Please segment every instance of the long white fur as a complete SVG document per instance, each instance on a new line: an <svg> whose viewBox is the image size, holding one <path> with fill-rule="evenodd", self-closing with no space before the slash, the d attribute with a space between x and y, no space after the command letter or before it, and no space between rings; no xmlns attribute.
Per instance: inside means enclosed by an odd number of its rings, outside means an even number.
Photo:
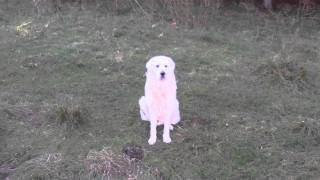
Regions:
<svg viewBox="0 0 320 180"><path fill-rule="evenodd" d="M174 61L169 57L165 56L155 56L148 61L146 65L147 70L146 75L145 92L145 96L142 96L139 101L141 119L143 120L150 121L150 137L148 143L151 145L155 144L157 138L156 127L163 124L164 126L163 138L163 142L167 143L171 142L170 134L170 130L173 130L173 124L177 124L180 120L179 103L176 97L176 88L177 90L175 75L174 73L175 65ZM163 76L160 74L162 73L166 74Z"/></svg>

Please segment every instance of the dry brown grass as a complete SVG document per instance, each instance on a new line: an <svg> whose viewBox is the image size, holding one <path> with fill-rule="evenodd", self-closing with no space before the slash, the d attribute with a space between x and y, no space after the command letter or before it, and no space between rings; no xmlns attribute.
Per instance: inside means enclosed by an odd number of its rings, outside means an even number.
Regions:
<svg viewBox="0 0 320 180"><path fill-rule="evenodd" d="M121 177L129 180L140 179L147 179L152 177L150 176L154 176L150 170L150 168L148 168L136 159L131 159L127 156L114 153L109 147L103 147L101 151L93 150L89 151L85 160L84 159L84 163L91 177L107 177L112 179Z"/></svg>
<svg viewBox="0 0 320 180"><path fill-rule="evenodd" d="M213 1L205 0L162 0L157 4L159 5L165 9L172 18L170 21L173 23L177 23L187 25L189 25L193 27L199 26L203 26L207 25L210 19L211 14L215 12L223 5L224 1L224 0Z"/></svg>

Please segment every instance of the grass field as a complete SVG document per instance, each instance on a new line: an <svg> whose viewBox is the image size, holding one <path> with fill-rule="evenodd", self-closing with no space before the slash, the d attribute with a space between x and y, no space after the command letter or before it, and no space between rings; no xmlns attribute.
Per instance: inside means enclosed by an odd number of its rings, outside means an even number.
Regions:
<svg viewBox="0 0 320 180"><path fill-rule="evenodd" d="M67 11L39 16L33 10L32 6L26 2L0 0L0 179L188 179L229 179L316 180L320 178L320 13L305 17L294 14L264 12L254 8L247 8L241 5L229 7L211 15L210 20L206 26L189 26L178 22L176 26L162 18L151 18L139 11L117 14L99 10L71 8ZM149 57L160 54L171 56L176 62L176 73L182 120L171 134L173 143L167 145L161 141L162 126L158 128L158 140L154 146L148 145L148 123L139 119L138 99L143 93L145 64ZM136 145L145 153L141 161L130 160L124 153L124 148Z"/></svg>

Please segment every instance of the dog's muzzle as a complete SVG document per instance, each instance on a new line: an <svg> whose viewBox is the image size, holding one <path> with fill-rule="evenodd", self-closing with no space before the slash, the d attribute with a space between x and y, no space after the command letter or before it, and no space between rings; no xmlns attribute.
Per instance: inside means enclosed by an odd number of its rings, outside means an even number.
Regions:
<svg viewBox="0 0 320 180"><path fill-rule="evenodd" d="M161 80L165 78L165 72L161 72L160 74L161 76Z"/></svg>

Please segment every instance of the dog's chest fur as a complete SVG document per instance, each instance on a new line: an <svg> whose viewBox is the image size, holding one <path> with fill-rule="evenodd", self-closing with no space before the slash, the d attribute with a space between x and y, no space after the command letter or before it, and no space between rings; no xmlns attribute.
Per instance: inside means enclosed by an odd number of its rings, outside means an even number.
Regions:
<svg viewBox="0 0 320 180"><path fill-rule="evenodd" d="M153 111L154 109L156 114L157 119L157 123L158 125L163 124L165 118L168 117L170 108L169 105L170 98L175 98L171 95L175 90L166 82L161 82L159 83L153 84L152 88L149 90L151 90L149 95L151 96L151 103L150 101Z"/></svg>

